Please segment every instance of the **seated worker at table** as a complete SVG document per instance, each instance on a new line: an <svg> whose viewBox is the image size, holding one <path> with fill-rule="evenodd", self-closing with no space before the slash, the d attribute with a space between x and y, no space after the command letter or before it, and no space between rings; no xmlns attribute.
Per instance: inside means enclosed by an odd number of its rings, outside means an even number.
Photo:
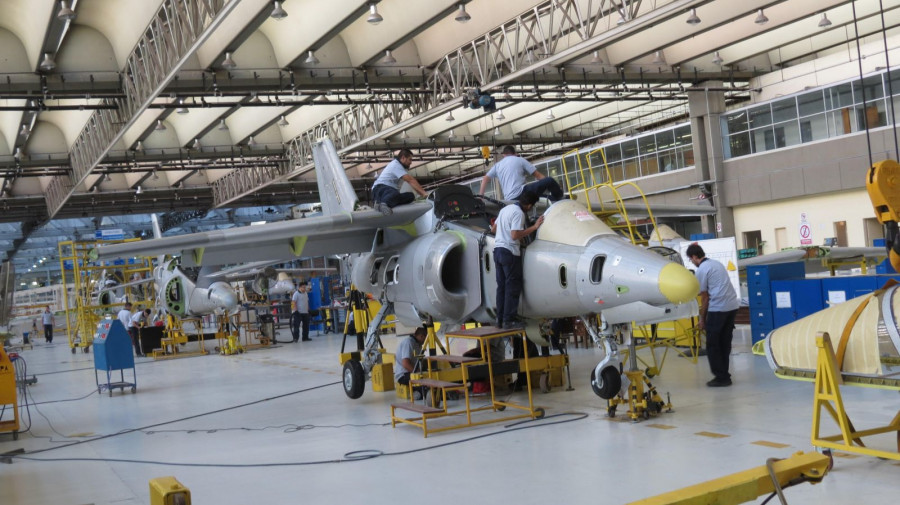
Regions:
<svg viewBox="0 0 900 505"><path fill-rule="evenodd" d="M410 375L416 369L417 361L417 357L421 352L422 347L427 335L427 331L424 327L420 327L415 330L414 334L400 340L395 352L394 369L394 378L396 383L408 386L410 381ZM414 399L421 399L422 391L417 391Z"/></svg>

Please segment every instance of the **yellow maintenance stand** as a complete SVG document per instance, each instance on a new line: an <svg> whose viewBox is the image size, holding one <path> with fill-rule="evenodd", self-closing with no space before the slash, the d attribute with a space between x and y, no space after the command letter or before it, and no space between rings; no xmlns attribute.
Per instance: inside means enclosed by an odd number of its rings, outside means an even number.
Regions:
<svg viewBox="0 0 900 505"><path fill-rule="evenodd" d="M18 440L18 433L20 426L20 422L18 410L17 387L15 368L9 356L5 351L2 345L0 345L0 411L4 412L0 418L0 433L11 432L14 440Z"/></svg>
<svg viewBox="0 0 900 505"><path fill-rule="evenodd" d="M90 259L90 252L101 242L89 241L63 241L58 244L59 256L63 286L73 282L75 300L74 309L66 312L66 328L69 345L74 354L79 347L87 354L92 343L93 335L100 321L108 314L114 317L124 303L113 299L108 294L118 290L134 306L135 310L153 307L155 295L155 283L149 282L138 285L119 286L115 284L127 284L132 278L149 279L154 275L152 261L150 257L132 258L130 262L119 265L104 265ZM70 306L69 294L67 290L63 290L65 308ZM140 239L126 240L103 241L104 244L128 242ZM116 283L105 287L109 279L114 279Z"/></svg>

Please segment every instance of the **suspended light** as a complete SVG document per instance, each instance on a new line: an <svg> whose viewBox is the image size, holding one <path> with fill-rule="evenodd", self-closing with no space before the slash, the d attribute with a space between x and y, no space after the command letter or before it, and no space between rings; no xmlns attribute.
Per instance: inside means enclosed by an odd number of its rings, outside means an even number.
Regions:
<svg viewBox="0 0 900 505"><path fill-rule="evenodd" d="M142 152L144 151L144 147L143 146L142 141L138 141L138 142L135 148L135 152Z"/></svg>
<svg viewBox="0 0 900 505"><path fill-rule="evenodd" d="M19 135L27 137L30 133L30 130L27 124L23 124Z"/></svg>
<svg viewBox="0 0 900 505"><path fill-rule="evenodd" d="M152 172L152 179L154 180L158 180L159 178L158 174L156 169L153 169Z"/></svg>
<svg viewBox="0 0 900 505"><path fill-rule="evenodd" d="M225 58L221 66L227 70L231 70L236 69L237 65L235 61L232 57L232 52L225 52Z"/></svg>
<svg viewBox="0 0 900 505"><path fill-rule="evenodd" d="M503 95L503 99L507 101L511 101L512 99L512 97L510 93L509 92L508 87L506 90L505 88Z"/></svg>
<svg viewBox="0 0 900 505"><path fill-rule="evenodd" d="M455 138L455 135L453 130L451 129L449 132L448 136L448 140L451 139Z"/></svg>
<svg viewBox="0 0 900 505"><path fill-rule="evenodd" d="M195 139L193 143L193 149L198 150L202 149L201 148L201 145L199 141L199 139Z"/></svg>
<svg viewBox="0 0 900 505"><path fill-rule="evenodd" d="M60 2L60 10L57 14L57 18L63 21L67 21L72 22L76 17L76 12L69 7L69 2L62 0Z"/></svg>
<svg viewBox="0 0 900 505"><path fill-rule="evenodd" d="M536 57L534 51L531 49L529 49L526 54L525 60L527 64L532 64L536 61Z"/></svg>
<svg viewBox="0 0 900 505"><path fill-rule="evenodd" d="M618 19L616 24L619 25L626 23L627 19L626 21L625 13L624 9L620 9L618 10L619 14L619 19Z"/></svg>
<svg viewBox="0 0 900 505"><path fill-rule="evenodd" d="M817 23L819 28L824 28L828 27L832 25L832 22L827 18L827 14L823 12L821 20Z"/></svg>
<svg viewBox="0 0 900 505"><path fill-rule="evenodd" d="M247 145L251 147L256 146L257 144L253 137L254 136L250 136L248 140Z"/></svg>
<svg viewBox="0 0 900 505"><path fill-rule="evenodd" d="M229 129L225 121L225 119L220 119L220 122L217 128L220 131L228 131Z"/></svg>
<svg viewBox="0 0 900 505"><path fill-rule="evenodd" d="M495 127L493 134L495 136L499 136L501 135L501 131L499 127Z"/></svg>
<svg viewBox="0 0 900 505"><path fill-rule="evenodd" d="M277 124L278 126L283 127L289 126L290 123L287 121L284 115L282 115L281 114L280 119Z"/></svg>
<svg viewBox="0 0 900 505"><path fill-rule="evenodd" d="M701 21L696 12L696 8L692 8L689 16L686 20L686 23L690 25L696 25L702 22Z"/></svg>
<svg viewBox="0 0 900 505"><path fill-rule="evenodd" d="M401 138L404 139L408 139L409 137L409 136L406 130L403 130L402 133Z"/></svg>
<svg viewBox="0 0 900 505"><path fill-rule="evenodd" d="M167 129L165 125L163 124L161 120L158 119L155 127L155 131L164 131Z"/></svg>
<svg viewBox="0 0 900 505"><path fill-rule="evenodd" d="M551 108L546 115L546 119L551 120L556 119Z"/></svg>
<svg viewBox="0 0 900 505"><path fill-rule="evenodd" d="M506 119L502 111L502 109L499 109L496 114L495 119L498 121L502 121Z"/></svg>
<svg viewBox="0 0 900 505"><path fill-rule="evenodd" d="M304 60L306 64L315 65L319 64L320 63L319 59L315 56L313 51L309 49L307 58Z"/></svg>
<svg viewBox="0 0 900 505"><path fill-rule="evenodd" d="M20 161L26 157L25 153L21 147L17 147L14 154L14 159L19 160L21 160Z"/></svg>
<svg viewBox="0 0 900 505"><path fill-rule="evenodd" d="M184 107L185 98L180 98L178 102L182 106L176 109L176 113L181 114L187 114L190 112L188 108Z"/></svg>
<svg viewBox="0 0 900 505"><path fill-rule="evenodd" d="M111 177L109 173L106 173L104 179L107 182L111 181Z"/></svg>
<svg viewBox="0 0 900 505"><path fill-rule="evenodd" d="M715 65L721 66L724 62L723 58L720 55L719 51L715 51L714 56L712 63Z"/></svg>
<svg viewBox="0 0 900 505"><path fill-rule="evenodd" d="M40 69L46 71L51 71L55 69L56 65L51 53L46 52L42 61L39 66Z"/></svg>
<svg viewBox="0 0 900 505"><path fill-rule="evenodd" d="M260 103L260 100L256 92L252 92L254 93L251 93L251 97L248 103Z"/></svg>
<svg viewBox="0 0 900 505"><path fill-rule="evenodd" d="M381 61L386 64L394 64L398 61L393 57L391 50L389 49L385 51L385 55L383 59Z"/></svg>
<svg viewBox="0 0 900 505"><path fill-rule="evenodd" d="M446 121L450 122L455 120L454 116L452 115L452 111L449 111L446 117L445 116L445 121Z"/></svg>
<svg viewBox="0 0 900 505"><path fill-rule="evenodd" d="M454 19L458 22L465 23L471 20L471 16L466 12L465 5L461 3L459 6L457 13Z"/></svg>
<svg viewBox="0 0 900 505"><path fill-rule="evenodd" d="M376 25L383 21L383 17L378 13L376 3L370 3L370 13L366 21L371 24Z"/></svg>
<svg viewBox="0 0 900 505"><path fill-rule="evenodd" d="M282 1L274 1L274 7L270 15L270 17L279 21L287 17L288 13L283 9L281 5Z"/></svg>
<svg viewBox="0 0 900 505"><path fill-rule="evenodd" d="M761 26L766 24L769 20L765 15L763 9L759 9L758 14L755 20L754 19L754 23Z"/></svg>
<svg viewBox="0 0 900 505"><path fill-rule="evenodd" d="M666 64L666 61L662 51L656 51L652 63L656 65L662 65Z"/></svg>
<svg viewBox="0 0 900 505"><path fill-rule="evenodd" d="M137 195L141 194L143 190L142 191L142 186L139 185L136 189L135 194Z"/></svg>
<svg viewBox="0 0 900 505"><path fill-rule="evenodd" d="M594 50L592 53L592 58L590 62L592 64L601 64L604 62L603 61L599 54L599 50Z"/></svg>

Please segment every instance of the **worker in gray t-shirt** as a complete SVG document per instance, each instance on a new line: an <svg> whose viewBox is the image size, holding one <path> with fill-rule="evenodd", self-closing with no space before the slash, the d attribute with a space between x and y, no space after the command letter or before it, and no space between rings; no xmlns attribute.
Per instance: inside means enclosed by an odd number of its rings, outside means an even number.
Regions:
<svg viewBox="0 0 900 505"><path fill-rule="evenodd" d="M411 373L415 370L417 360L417 356L421 353L421 348L427 336L427 332L424 327L420 327L415 330L414 334L400 340L396 349L393 369L395 382L404 385L409 385L410 377Z"/></svg>
<svg viewBox="0 0 900 505"><path fill-rule="evenodd" d="M503 159L494 165L482 179L479 195L483 195L490 179L495 178L499 179L504 201L517 201L524 190L530 191L540 197L549 191L551 203L563 199L564 195L559 185L553 178L545 176L526 160L518 156L513 146L508 145L503 148ZM528 175L533 175L536 181L525 185L525 180Z"/></svg>

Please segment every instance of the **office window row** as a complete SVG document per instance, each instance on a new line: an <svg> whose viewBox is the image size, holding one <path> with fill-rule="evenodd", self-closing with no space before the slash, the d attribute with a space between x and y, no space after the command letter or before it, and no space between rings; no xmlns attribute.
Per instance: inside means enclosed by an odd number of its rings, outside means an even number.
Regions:
<svg viewBox="0 0 900 505"><path fill-rule="evenodd" d="M740 109L722 115L721 128L726 159L777 149L848 134L890 124L890 105L892 101L895 108L900 108L900 69L859 79Z"/></svg>

